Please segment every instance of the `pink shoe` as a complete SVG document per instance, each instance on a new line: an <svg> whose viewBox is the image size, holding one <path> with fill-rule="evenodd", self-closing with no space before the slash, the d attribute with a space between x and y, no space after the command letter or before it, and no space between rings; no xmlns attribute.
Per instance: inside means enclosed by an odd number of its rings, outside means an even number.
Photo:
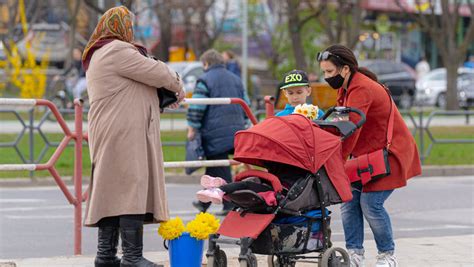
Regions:
<svg viewBox="0 0 474 267"><path fill-rule="evenodd" d="M201 177L201 181L200 181L202 186L207 189L220 187L221 186L227 184L227 182L223 179L219 177L213 177L208 175L204 175Z"/></svg>
<svg viewBox="0 0 474 267"><path fill-rule="evenodd" d="M210 188L212 189L207 189L198 191L196 194L198 200L205 203L211 202L214 204L222 204L222 200L224 193L223 191L217 188Z"/></svg>

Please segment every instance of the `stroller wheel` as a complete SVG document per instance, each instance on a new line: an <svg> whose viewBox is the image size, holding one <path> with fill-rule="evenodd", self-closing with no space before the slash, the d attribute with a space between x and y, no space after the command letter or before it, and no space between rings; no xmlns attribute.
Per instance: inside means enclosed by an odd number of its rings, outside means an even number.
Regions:
<svg viewBox="0 0 474 267"><path fill-rule="evenodd" d="M257 259L255 255L256 254L251 254L247 256L246 259L239 259L240 267L257 267Z"/></svg>
<svg viewBox="0 0 474 267"><path fill-rule="evenodd" d="M323 253L318 265L320 267L349 267L350 265L350 259L349 255L346 250L338 247L332 247L328 249Z"/></svg>
<svg viewBox="0 0 474 267"><path fill-rule="evenodd" d="M270 255L267 257L267 261L268 267L293 267L297 264L295 262L289 261L286 257L284 260L280 257L272 255Z"/></svg>
<svg viewBox="0 0 474 267"><path fill-rule="evenodd" d="M207 259L207 266L212 267L227 267L227 259L226 255L224 251L219 249L215 252L214 256L208 256Z"/></svg>

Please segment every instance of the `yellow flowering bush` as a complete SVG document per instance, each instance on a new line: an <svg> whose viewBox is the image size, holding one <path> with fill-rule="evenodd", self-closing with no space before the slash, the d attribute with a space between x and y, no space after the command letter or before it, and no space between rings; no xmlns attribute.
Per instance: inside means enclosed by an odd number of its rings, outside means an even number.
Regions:
<svg viewBox="0 0 474 267"><path fill-rule="evenodd" d="M208 239L210 234L216 233L220 225L218 220L214 215L207 213L202 212L196 215L195 219L187 223L185 228L182 220L178 217L163 223L159 226L158 232L164 239L171 240L180 237L184 231L189 232L191 237L193 237L199 240L203 240Z"/></svg>
<svg viewBox="0 0 474 267"><path fill-rule="evenodd" d="M317 106L310 104L300 104L295 107L293 114L301 114L312 120L316 119L317 118L319 109L318 106Z"/></svg>
<svg viewBox="0 0 474 267"><path fill-rule="evenodd" d="M176 238L180 237L185 230L185 227L181 218L177 217L174 219L172 219L165 222L161 223L158 229L158 232L164 239L168 240L172 240Z"/></svg>

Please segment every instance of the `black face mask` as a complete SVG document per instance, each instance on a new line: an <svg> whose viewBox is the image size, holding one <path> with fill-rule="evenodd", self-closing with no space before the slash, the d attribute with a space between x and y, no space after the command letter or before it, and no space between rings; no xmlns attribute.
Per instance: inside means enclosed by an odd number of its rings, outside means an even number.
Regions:
<svg viewBox="0 0 474 267"><path fill-rule="evenodd" d="M326 78L325 77L325 81L334 89L338 89L341 88L344 82L344 78L340 75L342 74L338 74L332 77Z"/></svg>

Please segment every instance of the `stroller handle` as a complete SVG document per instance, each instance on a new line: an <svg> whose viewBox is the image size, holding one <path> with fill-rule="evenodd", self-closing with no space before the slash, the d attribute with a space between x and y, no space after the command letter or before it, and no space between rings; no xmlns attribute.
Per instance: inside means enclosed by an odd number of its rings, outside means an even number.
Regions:
<svg viewBox="0 0 474 267"><path fill-rule="evenodd" d="M341 140L345 140L350 136L365 123L366 117L363 112L356 108L350 107L337 106L329 108L320 120L313 121L322 128L334 128L338 130L341 135ZM348 120L334 121L324 121L334 112L343 113L347 114L351 112L357 113L361 118L356 124Z"/></svg>
<svg viewBox="0 0 474 267"><path fill-rule="evenodd" d="M335 106L328 109L321 119L322 120L324 120L328 118L332 113L336 111L337 112L348 113L353 112L358 114L361 118L355 125L356 125L357 129L359 129L366 121L366 117L364 113L360 110L356 108L352 107Z"/></svg>
<svg viewBox="0 0 474 267"><path fill-rule="evenodd" d="M234 181L237 182L244 180L245 178L252 177L256 177L263 180L270 182L275 192L280 193L283 189L280 181L278 177L270 173L263 171L259 170L255 170L251 169L253 170L247 170L240 173L235 176Z"/></svg>

